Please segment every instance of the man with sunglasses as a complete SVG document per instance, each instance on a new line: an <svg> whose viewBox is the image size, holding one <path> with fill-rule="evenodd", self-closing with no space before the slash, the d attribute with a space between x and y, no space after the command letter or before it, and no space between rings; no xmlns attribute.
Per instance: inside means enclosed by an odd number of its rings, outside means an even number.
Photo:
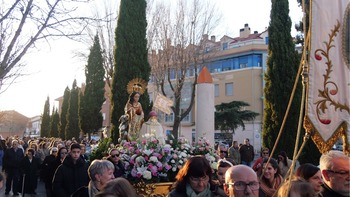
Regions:
<svg viewBox="0 0 350 197"><path fill-rule="evenodd" d="M350 197L350 158L340 151L332 150L328 152L323 154L320 159L320 168L324 182L322 196L325 197Z"/></svg>
<svg viewBox="0 0 350 197"><path fill-rule="evenodd" d="M109 152L109 157L108 155L107 160L111 161L114 165L115 168L114 172L114 176L115 178L120 177L124 177L125 173L125 170L124 165L120 158L120 153L117 148L112 148Z"/></svg>
<svg viewBox="0 0 350 197"><path fill-rule="evenodd" d="M226 171L225 176L225 180L224 189L226 194L230 197L258 197L259 195L259 185L258 178L254 170L251 168L245 165L237 165L232 167L231 167Z"/></svg>

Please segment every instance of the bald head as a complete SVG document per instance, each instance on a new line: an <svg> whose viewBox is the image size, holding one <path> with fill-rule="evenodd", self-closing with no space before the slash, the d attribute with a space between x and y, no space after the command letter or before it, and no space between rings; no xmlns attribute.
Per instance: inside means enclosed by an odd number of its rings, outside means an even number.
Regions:
<svg viewBox="0 0 350 197"><path fill-rule="evenodd" d="M255 171L251 168L245 165L237 165L232 167L231 167L226 171L225 176L225 190L226 194L230 197L258 197L259 191L258 193L258 188L256 189L253 185L259 184L258 183L258 179ZM243 188L245 187L245 189L243 189L237 185L243 185ZM232 184L234 183L235 185ZM247 186L250 185L252 186Z"/></svg>

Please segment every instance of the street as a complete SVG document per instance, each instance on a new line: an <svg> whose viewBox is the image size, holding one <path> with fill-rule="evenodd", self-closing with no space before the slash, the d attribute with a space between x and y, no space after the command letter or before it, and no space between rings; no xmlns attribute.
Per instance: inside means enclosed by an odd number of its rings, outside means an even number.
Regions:
<svg viewBox="0 0 350 197"><path fill-rule="evenodd" d="M36 192L37 194L32 196L39 197L46 197L45 189L45 185L44 182L40 181L38 181L38 186ZM4 186L0 191L0 195L1 197L5 196L3 197L8 197L13 196L11 191L9 195L5 195L5 185L6 185L4 182ZM30 197L30 195L28 194L26 194L25 197ZM24 196L20 194L18 197L22 197Z"/></svg>

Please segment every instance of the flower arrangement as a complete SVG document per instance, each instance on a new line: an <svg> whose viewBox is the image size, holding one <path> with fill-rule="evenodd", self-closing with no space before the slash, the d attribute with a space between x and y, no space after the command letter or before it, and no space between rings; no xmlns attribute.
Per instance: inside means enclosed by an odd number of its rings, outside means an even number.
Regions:
<svg viewBox="0 0 350 197"><path fill-rule="evenodd" d="M214 170L216 169L217 154L205 138L202 138L195 143L190 145L185 138L180 138L175 142L170 139L168 144L160 144L158 140L152 135L148 135L140 142L134 142L136 141L128 142L124 141L119 148L119 150L122 154L122 159L124 163L127 177L131 182L139 182L140 179L147 183L166 182L173 182L177 173L182 167L188 159L190 157L194 155L203 155L207 158Z"/></svg>

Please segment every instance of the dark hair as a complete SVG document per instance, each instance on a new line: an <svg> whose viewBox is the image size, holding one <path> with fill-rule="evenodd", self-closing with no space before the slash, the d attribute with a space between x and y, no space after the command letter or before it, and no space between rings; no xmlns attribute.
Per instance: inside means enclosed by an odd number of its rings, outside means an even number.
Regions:
<svg viewBox="0 0 350 197"><path fill-rule="evenodd" d="M288 166L287 159L287 155L285 151L281 151L278 156L282 156L284 158L283 162L284 166Z"/></svg>
<svg viewBox="0 0 350 197"><path fill-rule="evenodd" d="M138 92L132 92L130 95L129 99L129 103L131 103L131 105L134 101L134 97L137 93L138 94L141 96L142 95Z"/></svg>
<svg viewBox="0 0 350 197"><path fill-rule="evenodd" d="M276 170L277 170L274 176L276 177L281 175L281 172L279 167L278 164L277 160L273 158L270 159L269 162L268 161L269 158L264 158L263 163L264 164L266 163L270 163L272 167ZM269 181L268 181L263 175L261 180L267 185L271 188L272 188L272 187ZM263 170L265 170L264 167Z"/></svg>
<svg viewBox="0 0 350 197"><path fill-rule="evenodd" d="M220 159L218 162L218 167L217 165L218 169L220 167L231 167L235 165L236 165L236 163L233 159L229 158L223 158L225 159ZM230 165L231 164L233 165Z"/></svg>
<svg viewBox="0 0 350 197"><path fill-rule="evenodd" d="M34 156L35 151L33 150L35 149L29 148L27 150L27 154L29 152Z"/></svg>
<svg viewBox="0 0 350 197"><path fill-rule="evenodd" d="M127 179L119 177L110 181L105 185L101 191L96 194L96 197L103 197L113 195L111 196L118 197L135 197L137 196L136 192L134 188Z"/></svg>
<svg viewBox="0 0 350 197"><path fill-rule="evenodd" d="M60 160L61 158L61 153L63 149L67 150L68 153L68 149L66 147L62 147L60 148L59 148L56 158L56 159Z"/></svg>
<svg viewBox="0 0 350 197"><path fill-rule="evenodd" d="M189 158L185 164L176 175L176 184L175 188L178 192L182 193L186 191L186 185L188 182L190 177L195 177L195 178L207 176L209 177L209 181L207 182L211 182L212 178L211 179L212 171L212 170L208 160L203 156L199 155Z"/></svg>
<svg viewBox="0 0 350 197"><path fill-rule="evenodd" d="M296 171L295 174L295 176L300 177L306 180L307 181L319 171L321 170L316 166L312 164L308 163L306 163L301 165L300 165Z"/></svg>

